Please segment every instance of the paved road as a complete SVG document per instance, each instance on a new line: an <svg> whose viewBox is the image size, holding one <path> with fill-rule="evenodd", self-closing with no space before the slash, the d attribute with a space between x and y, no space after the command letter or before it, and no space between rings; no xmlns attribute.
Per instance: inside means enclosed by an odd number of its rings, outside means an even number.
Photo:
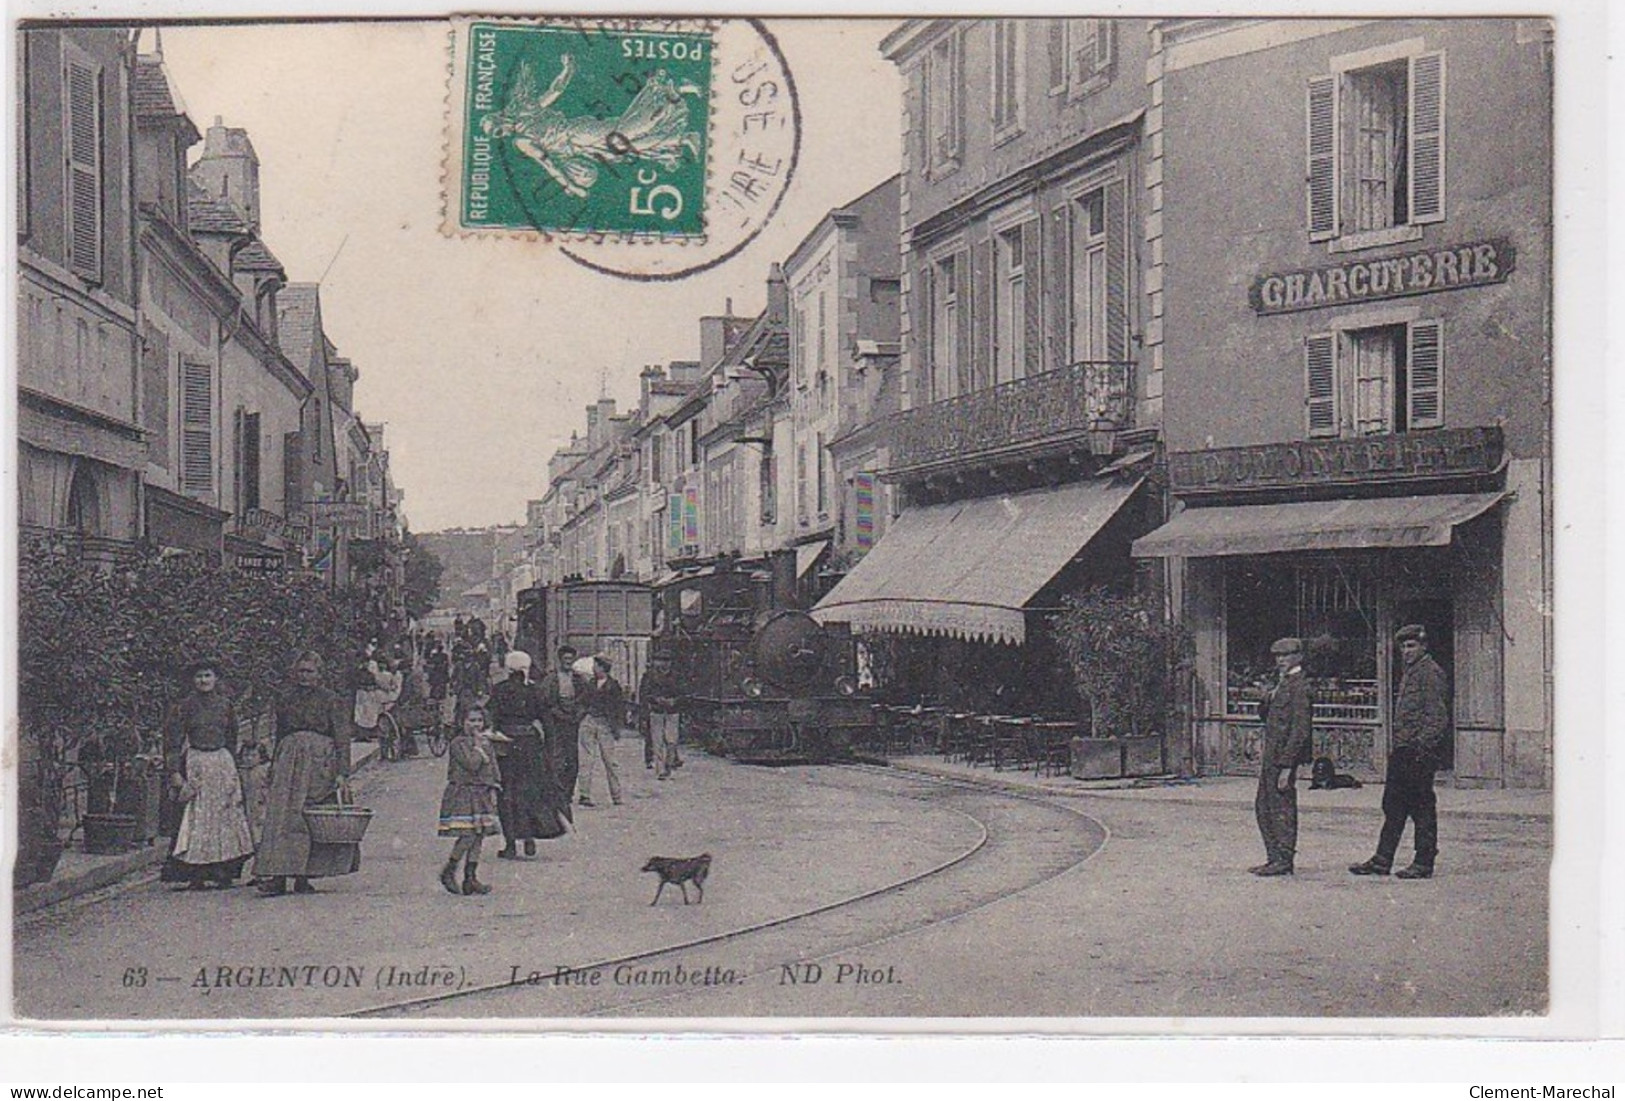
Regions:
<svg viewBox="0 0 1625 1101"><path fill-rule="evenodd" d="M20 1014L47 1017L280 1017L348 1014L446 992L414 983L381 987L391 966L415 981L445 974L466 989L537 975L517 988L412 1007L400 1016L518 1018L764 1016L1186 1017L1191 1016L1466 1016L1539 1012L1545 1004L1549 827L1543 820L1446 819L1439 878L1425 882L1355 879L1343 866L1368 854L1377 822L1356 813L1305 813L1298 876L1261 882L1243 871L1260 857L1249 808L1083 795L1027 799L871 769L751 769L695 756L673 784L655 784L636 767L628 807L584 812L582 836L548 847L536 863L486 862L498 890L484 899L452 899L433 882L442 848L431 829L443 762L407 762L370 772L366 798L378 811L363 870L312 899L257 900L248 893L174 894L154 884L22 924L17 939ZM685 855L704 850L718 857L704 906L648 905L653 879L635 874L647 854ZM952 863L920 883L770 929L660 956L658 951L840 902ZM261 967L340 967L339 986L263 987ZM627 971L557 971L637 955ZM148 986L124 987L126 968L147 966ZM225 966L235 985L215 983Z"/></svg>

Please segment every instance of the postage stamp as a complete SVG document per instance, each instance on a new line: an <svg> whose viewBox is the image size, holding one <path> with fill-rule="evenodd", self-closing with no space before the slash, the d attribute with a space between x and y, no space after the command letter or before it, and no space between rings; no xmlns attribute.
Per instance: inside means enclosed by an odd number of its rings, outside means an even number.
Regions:
<svg viewBox="0 0 1625 1101"><path fill-rule="evenodd" d="M801 136L793 78L772 34L757 21L688 19L525 20L476 17L453 24L442 229L449 235L544 240L559 245L572 259L600 271L640 279L672 279L712 267L738 252L773 218L794 173Z"/></svg>
<svg viewBox="0 0 1625 1101"><path fill-rule="evenodd" d="M459 223L463 227L696 237L703 233L713 44L709 33L672 33L565 26L476 23L471 28L461 165Z"/></svg>

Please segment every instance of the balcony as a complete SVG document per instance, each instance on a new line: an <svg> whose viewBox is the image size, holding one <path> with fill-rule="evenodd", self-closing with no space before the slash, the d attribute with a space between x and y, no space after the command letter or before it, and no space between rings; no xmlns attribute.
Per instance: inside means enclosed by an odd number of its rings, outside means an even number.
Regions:
<svg viewBox="0 0 1625 1101"><path fill-rule="evenodd" d="M1087 361L893 415L887 426L893 473L918 473L1005 457L1029 456L1065 446L1083 446L1100 455L1113 452L1116 434L1132 427L1134 363L1126 361Z"/></svg>

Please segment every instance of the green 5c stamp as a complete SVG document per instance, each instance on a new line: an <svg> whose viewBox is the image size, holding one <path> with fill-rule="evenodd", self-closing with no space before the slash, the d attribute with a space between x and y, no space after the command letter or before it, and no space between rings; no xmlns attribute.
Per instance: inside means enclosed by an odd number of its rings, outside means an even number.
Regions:
<svg viewBox="0 0 1625 1101"><path fill-rule="evenodd" d="M471 26L472 63L468 67L465 173L460 221L464 227L492 226L566 232L696 236L703 233L713 48L710 34L608 29L591 26L537 26L476 23Z"/></svg>
<svg viewBox="0 0 1625 1101"><path fill-rule="evenodd" d="M719 262L741 249L772 216L793 174L800 135L793 80L772 36L754 20L523 20L475 18L459 22L454 34L444 228L450 235L537 238L557 242L571 258L612 273L640 278L672 278Z"/></svg>

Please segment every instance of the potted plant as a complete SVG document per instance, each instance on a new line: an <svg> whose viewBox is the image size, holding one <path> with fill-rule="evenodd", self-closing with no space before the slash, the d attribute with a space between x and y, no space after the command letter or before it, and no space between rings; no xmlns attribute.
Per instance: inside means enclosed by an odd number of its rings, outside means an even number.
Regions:
<svg viewBox="0 0 1625 1101"><path fill-rule="evenodd" d="M1166 622L1153 602L1139 595L1123 596L1099 586L1063 597L1063 609L1052 618L1056 642L1088 713L1086 736L1073 739L1071 774L1084 779L1155 775L1166 771L1165 731L1172 697L1172 672L1188 644L1188 637L1178 625Z"/></svg>

